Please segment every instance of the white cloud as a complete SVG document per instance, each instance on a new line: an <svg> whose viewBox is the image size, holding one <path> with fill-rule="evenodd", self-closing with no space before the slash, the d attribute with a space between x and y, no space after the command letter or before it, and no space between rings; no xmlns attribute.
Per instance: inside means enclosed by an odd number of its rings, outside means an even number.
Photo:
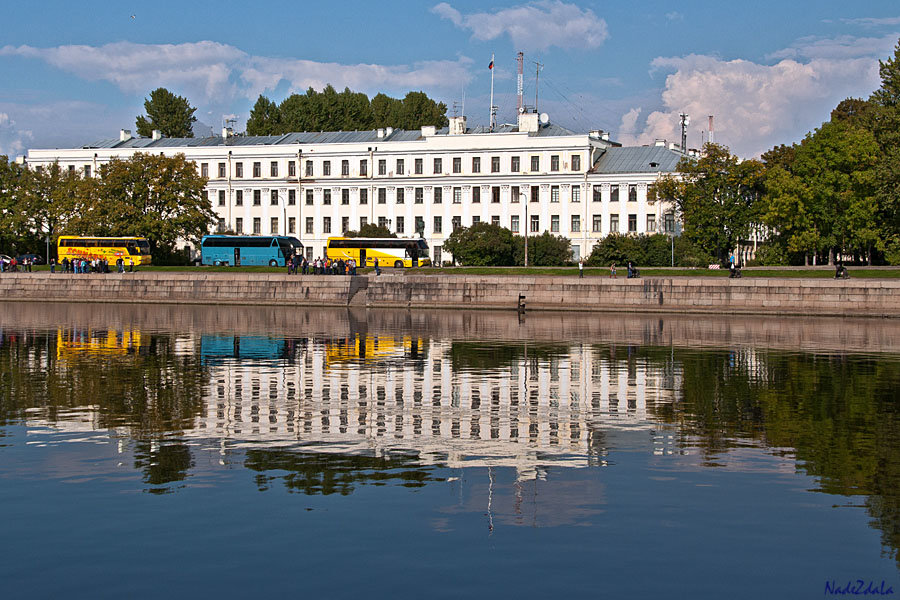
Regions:
<svg viewBox="0 0 900 600"><path fill-rule="evenodd" d="M841 19L842 23L854 25L860 25L868 27L893 26L900 25L900 17L888 17L884 18L849 18Z"/></svg>
<svg viewBox="0 0 900 600"><path fill-rule="evenodd" d="M665 15L666 19L671 22L674 21L684 21L684 16L680 13L676 11L672 11Z"/></svg>
<svg viewBox="0 0 900 600"><path fill-rule="evenodd" d="M0 112L0 155L4 155L11 159L24 153L28 143L33 139L33 134L31 131L19 128L14 120L5 112Z"/></svg>
<svg viewBox="0 0 900 600"><path fill-rule="evenodd" d="M812 36L801 38L787 48L778 51L768 55L768 59L799 58L805 58L809 59L822 58L836 59L875 56L886 56L892 53L895 44L897 40L897 34L892 33L881 37L858 37L847 35L830 38Z"/></svg>
<svg viewBox="0 0 900 600"><path fill-rule="evenodd" d="M117 137L120 126L133 130L137 111L113 110L104 105L90 102L71 101L44 103L0 103L0 115L7 115L6 119L0 118L0 154L6 154L10 157L23 154L29 148L37 147L46 148L78 146L105 138Z"/></svg>
<svg viewBox="0 0 900 600"><path fill-rule="evenodd" d="M744 60L725 61L711 56L691 55L684 57L654 59L653 68L673 70L666 78L662 99L663 109L648 114L641 132L634 128L638 116L629 112L623 119L620 140L626 143L648 144L657 138L680 140L679 113L686 112L694 118L694 124L689 129L688 145L697 146L700 141L699 129L705 129L707 115L715 115L716 141L728 145L734 153L743 156L755 156L777 144L797 141L828 118L830 111L842 99L849 96L866 96L879 85L878 64L874 57L833 59L815 58L804 63L786 58L771 66Z"/></svg>
<svg viewBox="0 0 900 600"><path fill-rule="evenodd" d="M589 9L582 9L575 5L557 1L543 0L499 10L493 13L485 12L464 15L447 3L441 2L432 8L432 12L450 21L459 28L471 30L473 39L485 41L495 39L505 34L509 36L516 49L529 50L545 50L552 46L564 48L598 48L608 37L607 23Z"/></svg>

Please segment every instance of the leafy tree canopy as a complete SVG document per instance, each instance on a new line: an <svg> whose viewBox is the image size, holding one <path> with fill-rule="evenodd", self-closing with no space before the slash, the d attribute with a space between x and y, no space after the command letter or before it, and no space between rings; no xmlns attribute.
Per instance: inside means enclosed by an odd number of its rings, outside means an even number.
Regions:
<svg viewBox="0 0 900 600"><path fill-rule="evenodd" d="M193 137L192 124L197 121L194 115L196 108L191 107L187 99L176 95L163 88L159 88L150 92L150 97L143 102L147 116L138 116L136 122L137 134L146 137L150 137L154 129L160 130L165 137Z"/></svg>
<svg viewBox="0 0 900 600"><path fill-rule="evenodd" d="M397 238L396 234L392 232L385 226L372 223L367 223L361 227L358 231L350 231L344 232L344 237L382 238Z"/></svg>
<svg viewBox="0 0 900 600"><path fill-rule="evenodd" d="M443 248L451 253L456 261L466 266L510 266L514 264L516 252L516 242L511 230L485 222L480 222L468 227L461 227L454 230L445 242Z"/></svg>

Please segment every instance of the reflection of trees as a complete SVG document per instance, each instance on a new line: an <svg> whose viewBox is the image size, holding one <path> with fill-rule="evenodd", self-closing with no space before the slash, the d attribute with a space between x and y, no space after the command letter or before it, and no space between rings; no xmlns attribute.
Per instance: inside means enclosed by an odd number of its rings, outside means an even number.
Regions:
<svg viewBox="0 0 900 600"><path fill-rule="evenodd" d="M774 448L792 448L802 469L820 481L822 492L846 495L866 494L866 505L875 527L882 531L882 541L896 559L900 541L900 410L896 395L900 385L900 361L874 357L816 356L781 353L757 354L751 365L734 353L675 351L675 357L683 367L683 397L680 403L655 406L655 413L665 421L674 423L700 447L710 461L742 438L757 439Z"/></svg>
<svg viewBox="0 0 900 600"><path fill-rule="evenodd" d="M271 482L281 480L288 491L304 493L308 495L351 494L356 484L384 485L389 482L396 482L405 487L422 487L428 482L441 480L432 476L432 468L423 466L416 455L392 455L383 457L302 452L273 449L247 450L244 466L259 473L256 478L260 491L268 489Z"/></svg>
<svg viewBox="0 0 900 600"><path fill-rule="evenodd" d="M189 447L179 443L168 443L159 445L146 441L140 441L136 443L134 454L134 462L135 468L144 471L144 482L152 486L147 491L154 493L166 493L171 491L165 484L184 480L194 463Z"/></svg>
<svg viewBox="0 0 900 600"><path fill-rule="evenodd" d="M507 342L501 343L479 342L455 342L451 344L450 357L454 371L467 370L493 370L507 367L522 360L526 357L536 365L538 361L546 361L553 357L566 356L571 349L567 346L536 345L531 343L513 344Z"/></svg>

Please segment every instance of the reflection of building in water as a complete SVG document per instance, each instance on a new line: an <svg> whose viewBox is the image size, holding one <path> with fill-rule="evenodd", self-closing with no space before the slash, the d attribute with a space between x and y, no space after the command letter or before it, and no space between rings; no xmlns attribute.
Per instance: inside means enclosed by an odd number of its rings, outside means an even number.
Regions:
<svg viewBox="0 0 900 600"><path fill-rule="evenodd" d="M552 348L505 344L480 348L483 356L504 358L489 364L471 364L462 358L479 352L455 342L361 335L339 340L296 340L295 360L220 360L210 363L210 387L200 419L187 435L277 445L304 443L324 444L316 451L339 452L417 450L425 461L447 462L448 466L514 466L524 478L536 477L542 464L581 466L602 461L606 444L602 438L615 429L657 429L648 416L648 404L674 401L681 382L670 363L605 357L609 350L582 344Z"/></svg>

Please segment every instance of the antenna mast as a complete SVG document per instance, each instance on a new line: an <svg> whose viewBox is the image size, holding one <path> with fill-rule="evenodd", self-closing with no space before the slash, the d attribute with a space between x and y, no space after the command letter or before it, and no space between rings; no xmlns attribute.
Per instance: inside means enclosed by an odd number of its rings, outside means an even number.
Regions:
<svg viewBox="0 0 900 600"><path fill-rule="evenodd" d="M493 101L494 89L494 55L492 52L492 56L490 64L491 78L490 107L489 130L493 132L495 125L495 120L496 108Z"/></svg>
<svg viewBox="0 0 900 600"><path fill-rule="evenodd" d="M535 96L535 102L534 109L537 114L538 111L538 90L539 72L543 66L543 64L537 61L533 61L536 66L536 73Z"/></svg>
<svg viewBox="0 0 900 600"><path fill-rule="evenodd" d="M524 90L523 79L523 66L524 58L523 52L517 52L517 113L520 114L524 113L524 107L523 94Z"/></svg>

